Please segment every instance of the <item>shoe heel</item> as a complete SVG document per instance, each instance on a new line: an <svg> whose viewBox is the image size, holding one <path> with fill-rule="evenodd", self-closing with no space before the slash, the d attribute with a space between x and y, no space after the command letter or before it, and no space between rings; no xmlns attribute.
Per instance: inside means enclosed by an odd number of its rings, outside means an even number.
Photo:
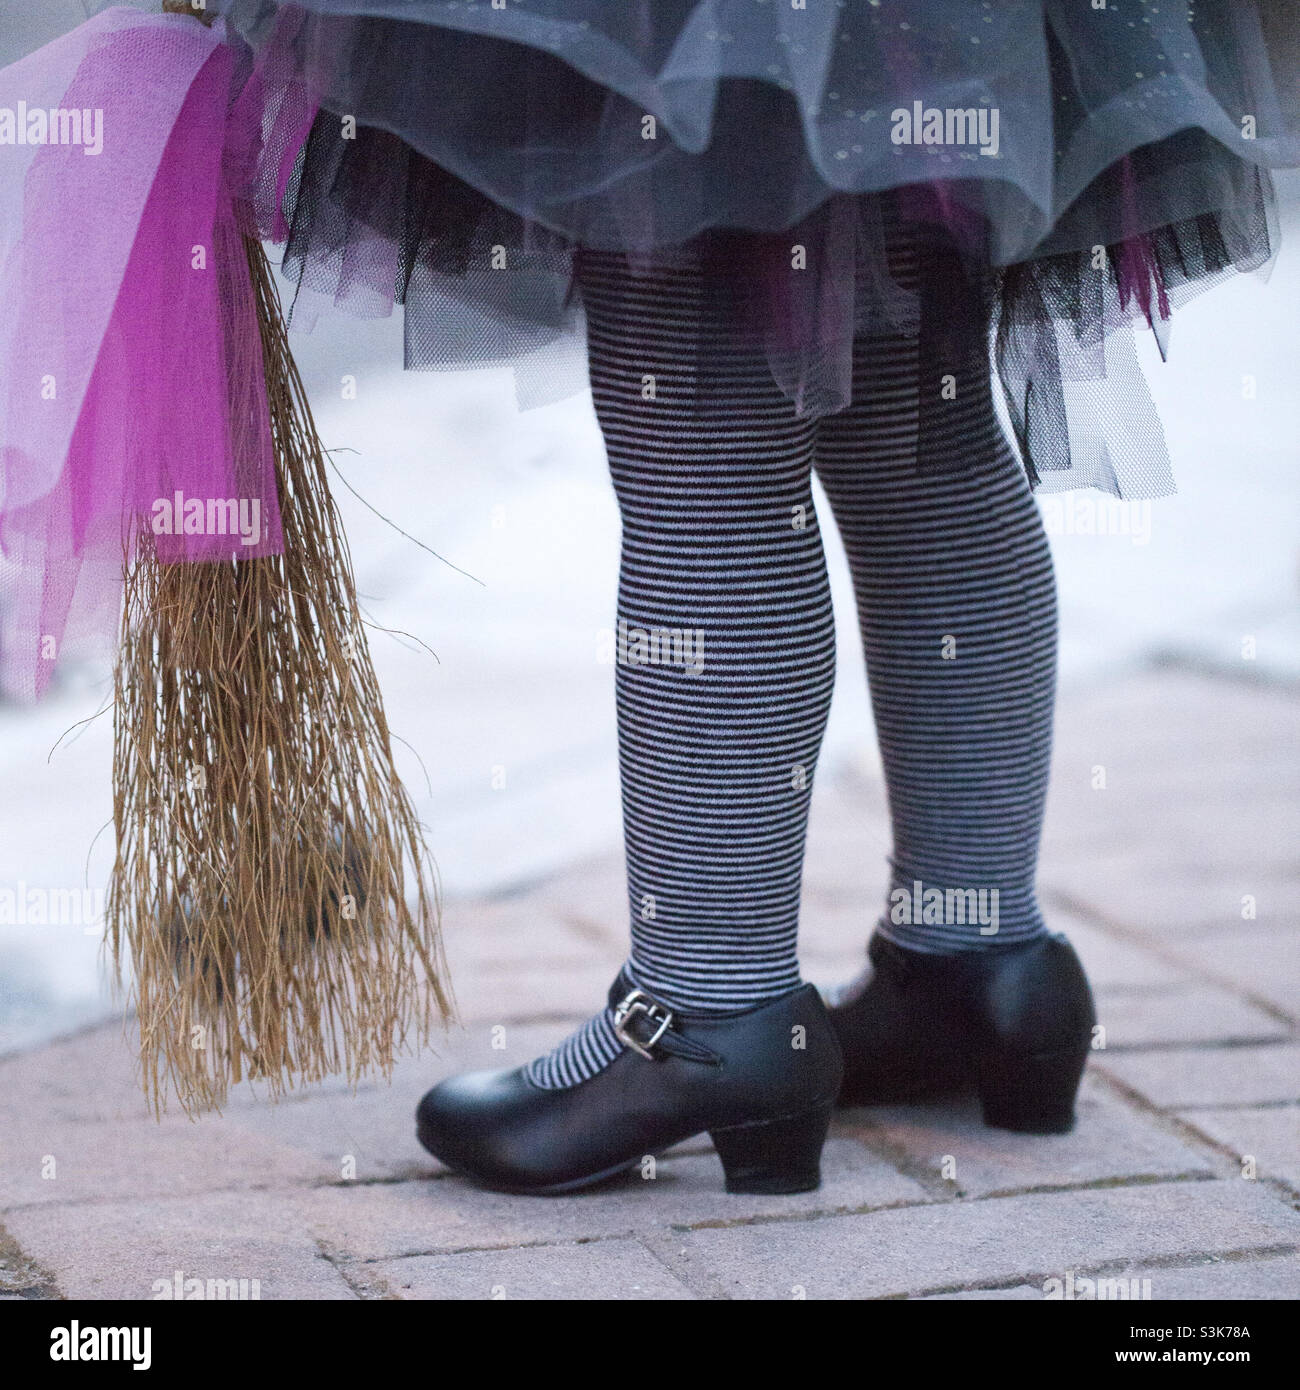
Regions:
<svg viewBox="0 0 1300 1390"><path fill-rule="evenodd" d="M811 1190L820 1186L820 1156L829 1128L832 1106L827 1104L791 1117L710 1131L710 1136L724 1168L726 1192L736 1194L785 1194Z"/></svg>
<svg viewBox="0 0 1300 1390"><path fill-rule="evenodd" d="M1027 1054L989 1053L982 1059L979 1068L979 1090L985 1125L1015 1132L1033 1134L1056 1134L1069 1132L1075 1124L1074 1102L1087 1060L1088 1046L1081 1046L1054 1052Z"/></svg>

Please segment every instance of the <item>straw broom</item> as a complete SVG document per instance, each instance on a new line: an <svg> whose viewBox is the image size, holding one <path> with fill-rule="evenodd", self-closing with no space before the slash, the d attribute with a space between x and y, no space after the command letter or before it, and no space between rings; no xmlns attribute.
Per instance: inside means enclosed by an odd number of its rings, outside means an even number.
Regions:
<svg viewBox="0 0 1300 1390"><path fill-rule="evenodd" d="M288 341L278 293L261 243L244 239L258 314L284 540L282 555L218 563L162 563L145 529L127 566L121 641L115 673L114 822L118 844L107 903L108 942L119 981L129 963L146 1090L159 1114L172 1093L190 1114L221 1105L232 1083L260 1079L272 1095L341 1071L353 1083L370 1070L389 1074L397 1049L426 1043L435 1018L451 1013L439 943L437 888L417 817L395 770L382 700L363 632L346 544L327 484L325 458Z"/></svg>

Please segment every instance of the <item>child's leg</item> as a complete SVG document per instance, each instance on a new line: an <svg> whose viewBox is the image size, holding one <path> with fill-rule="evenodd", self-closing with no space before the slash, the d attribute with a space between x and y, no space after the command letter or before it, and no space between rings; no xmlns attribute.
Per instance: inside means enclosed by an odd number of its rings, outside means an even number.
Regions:
<svg viewBox="0 0 1300 1390"><path fill-rule="evenodd" d="M587 311L592 388L623 520L616 686L632 938L629 971L633 984L684 1010L739 1011L797 986L796 927L808 801L834 677L834 630L822 546L810 490L813 431L775 386L765 359L733 346L709 306L698 269L685 253L646 278L632 277L621 257L586 253L579 273ZM606 1065L621 1049L607 1009L530 1070L531 1080L546 1087L573 1085ZM690 409L698 360L725 379L729 408L702 421Z"/></svg>
<svg viewBox="0 0 1300 1390"><path fill-rule="evenodd" d="M1049 547L1023 472L1008 447L994 411L986 359L973 349L967 362L952 364L957 401L944 401L943 447L961 470L918 477L913 463L917 428L935 372L923 372L915 339L863 339L855 347L854 405L820 422L816 462L850 559L893 825L891 901L879 928L898 945L930 953L969 951L1026 941L1045 931L1035 894L1035 870L1048 776L1053 716L1057 628L1054 578ZM943 912L928 909L916 921L916 885L945 892ZM919 273L915 248L901 247L895 273L905 285ZM983 921L955 921L981 902Z"/></svg>

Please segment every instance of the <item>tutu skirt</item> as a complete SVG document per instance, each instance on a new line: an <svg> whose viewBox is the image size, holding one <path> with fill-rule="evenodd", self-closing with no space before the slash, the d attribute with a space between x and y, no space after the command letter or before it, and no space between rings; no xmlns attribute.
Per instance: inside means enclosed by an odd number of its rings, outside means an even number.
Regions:
<svg viewBox="0 0 1300 1390"><path fill-rule="evenodd" d="M762 356L796 412L825 416L851 403L853 342L867 334L919 341L925 371L988 358L1030 484L1048 490L1090 486L1130 498L1174 490L1160 424L1138 365L1135 330L1150 327L1164 352L1175 307L1224 276L1266 267L1276 247L1270 170L1300 164L1300 8L1285 0L717 0L206 0L210 27L141 0L114 6L0 74L0 688L29 696L44 688L67 637L112 633L124 554L161 507L165 559L224 563L281 546L260 352L241 249L247 235L282 243L295 324L307 328L322 306L379 316L404 305L408 367L510 363L525 407L583 388L584 313L574 267L586 248L625 255L633 273L664 255L698 257L724 325ZM257 525L189 529L191 505L199 498L256 507ZM958 469L930 416L917 420L916 468ZM701 363L692 404L702 414L727 405L727 386ZM923 273L903 284L890 273L899 239Z"/></svg>
<svg viewBox="0 0 1300 1390"><path fill-rule="evenodd" d="M514 362L522 405L551 400L584 384L569 342L583 331L572 257L583 245L651 261L658 248L694 243L711 268L736 330L762 344L777 381L801 413L829 414L850 403L852 339L878 330L922 336L926 361L970 360L963 335L989 333L1012 431L1032 484L1050 489L1092 486L1126 497L1174 491L1162 434L1135 356L1133 323L1153 327L1164 351L1173 307L1222 276L1266 266L1275 247L1269 168L1300 163L1300 16L1288 0L1108 0L1099 8L1077 0L329 0L214 0L236 39L294 72L322 103L282 203L300 324L324 301L370 315L404 304L408 367ZM890 282L889 239L919 237L944 281L917 295ZM926 451L922 420L918 467L944 465ZM712 408L706 377L696 408Z"/></svg>

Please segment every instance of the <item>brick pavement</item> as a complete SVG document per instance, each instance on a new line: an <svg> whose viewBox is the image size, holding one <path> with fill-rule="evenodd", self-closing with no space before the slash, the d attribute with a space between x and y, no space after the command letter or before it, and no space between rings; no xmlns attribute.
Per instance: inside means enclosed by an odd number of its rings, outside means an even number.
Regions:
<svg viewBox="0 0 1300 1390"><path fill-rule="evenodd" d="M477 1192L438 1168L413 1139L411 1114L419 1093L452 1069L522 1061L554 1042L600 999L621 957L623 892L616 860L592 862L508 898L448 905L447 940L464 1024L435 1055L403 1061L390 1084L322 1085L273 1108L241 1090L222 1117L150 1119L133 1078L129 1032L110 1024L0 1062L0 1297L149 1298L158 1279L256 1279L262 1299L886 1297L1040 1299L1049 1278L1146 1278L1157 1298L1298 1298L1300 1290L1300 877L1294 850L1300 763L1296 693L1164 670L1078 692L1062 703L1042 875L1048 913L1077 942L1097 989L1105 1046L1094 1052L1075 1134L1038 1140L984 1129L970 1103L847 1111L835 1124L821 1191L789 1197L728 1197L707 1139L691 1142L660 1161L652 1183L634 1175L588 1195L537 1200ZM807 977L827 981L853 972L883 886L887 831L881 786L849 770L818 785L808 861L803 949Z"/></svg>

